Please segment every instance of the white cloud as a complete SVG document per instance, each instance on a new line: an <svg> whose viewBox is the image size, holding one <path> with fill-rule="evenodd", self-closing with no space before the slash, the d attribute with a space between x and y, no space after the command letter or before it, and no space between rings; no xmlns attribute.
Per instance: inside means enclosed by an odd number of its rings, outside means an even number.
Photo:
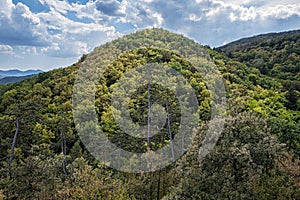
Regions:
<svg viewBox="0 0 300 200"><path fill-rule="evenodd" d="M48 34L45 27L40 23L40 19L35 15L31 13L28 7L21 3L19 3L16 5L12 4L11 1L6 0L5 3L1 2L1 6L4 6L4 9L0 13L0 43L10 45L31 45L42 46L47 44L47 40Z"/></svg>
<svg viewBox="0 0 300 200"><path fill-rule="evenodd" d="M41 49L42 52L50 56L55 57L75 57L89 52L90 48L89 50L88 44L80 41L67 41L69 42L65 42L63 45L56 43L52 44L52 46L46 47Z"/></svg>
<svg viewBox="0 0 300 200"><path fill-rule="evenodd" d="M0 5L3 8L0 12L0 44L15 46L30 46L35 47L35 49L25 50L19 47L21 54L38 54L39 48L43 54L44 53L50 56L72 57L79 56L83 53L86 53L96 46L95 45L107 40L107 38L113 36L115 32L114 27L106 25L108 23L84 23L73 20L65 16L69 11L72 11L80 13L84 6L91 6L91 1L88 5L70 4L65 1L39 0L41 3L49 7L51 11L36 14L32 13L26 5L19 3L15 5L10 1L0 1ZM90 17L96 17L95 13L98 12L95 8L95 2L94 5L94 13L91 13Z"/></svg>
<svg viewBox="0 0 300 200"><path fill-rule="evenodd" d="M74 21L64 16L60 13L52 10L48 13L43 13L39 14L39 18L47 24L48 29L52 29L57 31L57 33L52 35L51 44L47 47L42 49L42 52L50 56L59 57L74 57L79 56L90 51L96 46L93 45L102 43L111 35L115 34L115 29L112 27L94 23L83 23Z"/></svg>
<svg viewBox="0 0 300 200"><path fill-rule="evenodd" d="M88 1L87 4L83 5L79 4L72 4L73 8L73 11L75 11L78 18L87 18L91 19L96 22L100 22L99 21L103 22L107 17L103 16L99 11L97 11L96 7L95 2L92 1Z"/></svg>
<svg viewBox="0 0 300 200"><path fill-rule="evenodd" d="M0 15L1 17L6 16L10 16L11 12L12 8L13 10L14 5L11 0L1 0L0 3L1 10L0 11Z"/></svg>
<svg viewBox="0 0 300 200"><path fill-rule="evenodd" d="M191 14L190 14L188 18L188 20L195 22L197 22L201 20L203 18L201 16L197 16L197 14L193 14L195 13Z"/></svg>
<svg viewBox="0 0 300 200"><path fill-rule="evenodd" d="M65 0L39 0L40 3L44 5L48 5L50 8L50 10L54 10L60 13L65 14L69 11L70 11L74 10L72 9L73 7Z"/></svg>
<svg viewBox="0 0 300 200"><path fill-rule="evenodd" d="M103 1L99 0L95 2L96 8L99 11L105 15L112 16L124 16L126 13L126 7L123 7L121 3L119 1L115 0L109 0Z"/></svg>
<svg viewBox="0 0 300 200"><path fill-rule="evenodd" d="M51 38L51 44L48 46L42 49L42 52L50 56L59 57L77 57L92 50L97 44L101 44L109 38L117 34L113 26L108 25L108 17L100 13L96 8L96 2L89 1L86 5L76 4L70 4L65 1L61 2L55 2L51 0L39 0L43 3L46 4L50 7L50 11L46 13L39 13L38 16L48 29L54 31ZM75 13L78 18L88 18L93 20L92 22L88 23L79 22L71 18L65 16L69 11L75 12Z"/></svg>
<svg viewBox="0 0 300 200"><path fill-rule="evenodd" d="M299 1L291 0L279 3L275 4L273 3L277 1L256 0L258 1L240 1L236 0L222 1L212 0L211 2L214 7L212 6L209 12L211 16L216 15L221 13L224 15L228 14L232 16L233 13L237 20L246 21L262 18L268 17L276 19L284 19L289 17L293 15L297 15L300 16L300 5Z"/></svg>
<svg viewBox="0 0 300 200"><path fill-rule="evenodd" d="M113 27L108 27L104 25L100 24L92 23L87 23L77 22L70 19L64 16L60 13L52 10L53 11L51 11L47 13L41 13L37 15L41 18L40 19L44 22L46 27L50 29L58 30L62 32L62 33L73 34L81 34L83 35L88 34L93 31L105 31L103 32L109 31L113 31Z"/></svg>
<svg viewBox="0 0 300 200"><path fill-rule="evenodd" d="M33 55L39 55L39 51L38 53L37 47L31 46L16 46L15 48L15 52L19 53L17 54L22 54L22 56Z"/></svg>
<svg viewBox="0 0 300 200"><path fill-rule="evenodd" d="M28 54L35 55L39 55L38 51L36 47L28 47L26 51Z"/></svg>
<svg viewBox="0 0 300 200"><path fill-rule="evenodd" d="M285 19L290 17L294 15L299 16L300 16L300 2L299 4L287 5L278 5L261 10L260 9L261 16L270 18L281 19Z"/></svg>
<svg viewBox="0 0 300 200"><path fill-rule="evenodd" d="M0 54L13 54L13 48L11 46L7 45L0 45Z"/></svg>
<svg viewBox="0 0 300 200"><path fill-rule="evenodd" d="M153 16L149 15L149 10L159 14L162 18L160 26L166 28L182 33L202 43L214 46L221 45L226 41L231 41L243 37L265 32L285 30L287 27L282 25L284 19L291 21L292 17L298 18L299 22L289 25L288 29L295 29L300 27L300 10L297 1L289 0L290 4L285 3L281 5L277 0L277 4L271 3L265 0L248 1L228 0L230 1L220 0L190 0L182 1L176 0L164 1L154 0L150 1L144 0L141 5L132 0L128 0L128 4L132 7L126 9L132 11L126 15L127 22L132 22L138 27L150 27L155 25Z"/></svg>

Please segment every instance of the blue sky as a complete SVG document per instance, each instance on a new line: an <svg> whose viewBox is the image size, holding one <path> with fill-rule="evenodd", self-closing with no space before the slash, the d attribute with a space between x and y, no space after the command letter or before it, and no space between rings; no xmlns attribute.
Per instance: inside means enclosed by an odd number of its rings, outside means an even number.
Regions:
<svg viewBox="0 0 300 200"><path fill-rule="evenodd" d="M300 29L300 0L294 0L247 0L243 1L237 0L168 0L164 1L158 0L0 0L0 69L38 69L47 70L55 68L68 66L76 62L82 54L92 51L95 47L136 30L154 27L159 27L183 34L200 43L214 47L219 46L240 38L264 33Z"/></svg>

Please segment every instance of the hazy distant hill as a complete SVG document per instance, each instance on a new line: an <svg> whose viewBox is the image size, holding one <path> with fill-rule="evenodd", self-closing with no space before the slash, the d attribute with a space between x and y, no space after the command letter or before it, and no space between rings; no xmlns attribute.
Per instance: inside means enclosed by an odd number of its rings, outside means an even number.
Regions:
<svg viewBox="0 0 300 200"><path fill-rule="evenodd" d="M37 74L43 72L42 70L29 70L23 71L15 69L11 70L0 70L0 78L10 76L15 76L13 77L20 76L26 76L34 74Z"/></svg>
<svg viewBox="0 0 300 200"><path fill-rule="evenodd" d="M34 76L36 74L30 74L32 75L20 76L10 76L4 77L0 79L0 84L5 84L19 82L27 78L30 78Z"/></svg>
<svg viewBox="0 0 300 200"><path fill-rule="evenodd" d="M29 70L23 71L15 69L12 70L0 70L0 84L5 84L17 82L21 81L27 78L29 78L35 75L36 74L38 74L44 71L40 70Z"/></svg>

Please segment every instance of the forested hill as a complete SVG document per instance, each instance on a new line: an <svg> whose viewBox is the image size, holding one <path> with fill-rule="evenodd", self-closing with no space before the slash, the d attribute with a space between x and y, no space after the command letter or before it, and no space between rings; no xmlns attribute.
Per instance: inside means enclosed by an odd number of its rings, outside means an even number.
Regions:
<svg viewBox="0 0 300 200"><path fill-rule="evenodd" d="M273 33L261 35L243 39L233 42L221 47L217 48L218 51L225 54L232 59L246 64L249 68L258 69L260 73L273 78L282 84L283 89L286 93L287 104L290 109L299 109L300 101L300 34L300 30L297 30L280 33Z"/></svg>
<svg viewBox="0 0 300 200"><path fill-rule="evenodd" d="M224 51L224 50L229 53L230 51L234 51L238 49L242 49L245 50L257 45L258 45L269 40L276 40L280 39L283 41L290 41L291 38L295 38L294 39L300 34L300 30L291 30L293 31L280 32L274 33L270 33L262 34L250 37L240 39L229 43L218 48L219 49Z"/></svg>
<svg viewBox="0 0 300 200"><path fill-rule="evenodd" d="M217 48L218 51L223 52L231 58L237 60L246 64L250 67L254 67L260 70L261 73L268 75L272 77L284 80L295 80L300 81L300 65L299 61L300 57L300 30L286 32L265 34L243 39L233 42L221 47Z"/></svg>
<svg viewBox="0 0 300 200"><path fill-rule="evenodd" d="M42 73L17 83L0 86L0 198L13 199L156 199L300 199L299 157L300 153L300 103L297 90L288 91L284 89L282 82L275 77L261 71L248 62L205 47L183 36L161 29L149 29L130 34L96 48L93 52L82 56L80 60L71 66ZM167 113L168 118L154 137L134 138L120 129L112 112L113 108L111 104L112 92L123 75L130 70L149 63L160 64L178 71L195 90L199 106L194 116L199 123L199 127L184 134L193 136L193 141L189 147L183 147L178 151L185 153L171 165L153 172L143 173L126 173L105 166L91 155L79 137L73 118L72 99L74 82L81 69L87 65L93 66L104 61L110 64L97 83L94 103L99 124L110 141L121 148L132 152L143 153L151 158L151 151L172 143L174 135L178 134L181 115L180 106L173 93L158 84L151 84L138 88L131 97L129 109L131 119L138 125L149 125L148 106L154 102L162 106ZM224 128L215 147L204 159L199 159L199 151L210 124L210 115L213 105L208 85L187 58L191 53L193 58L203 57L195 62L206 67L208 62L213 61L220 72L225 84L228 110L219 113L226 116ZM132 156L129 160L117 160L130 165L137 163L136 156ZM286 74L280 80L296 80L297 74ZM80 114L84 115L90 105L80 107ZM85 67L82 74L96 72ZM89 120L81 128L91 128ZM286 51L287 54L294 55L294 51ZM119 56L120 49L125 51ZM287 56L285 62L291 62ZM152 111L157 108L153 106Z"/></svg>

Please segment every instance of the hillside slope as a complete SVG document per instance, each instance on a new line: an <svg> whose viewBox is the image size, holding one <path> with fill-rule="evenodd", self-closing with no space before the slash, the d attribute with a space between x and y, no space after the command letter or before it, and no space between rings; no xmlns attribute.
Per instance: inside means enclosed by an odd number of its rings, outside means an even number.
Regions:
<svg viewBox="0 0 300 200"><path fill-rule="evenodd" d="M283 89L286 93L286 97L288 101L286 104L289 109L296 110L300 110L300 61L300 30L299 30L280 33L273 33L261 35L239 40L228 44L224 46L217 48L218 51L224 53L229 57L240 62L244 63L251 68L258 69L261 73L273 78L282 83Z"/></svg>
<svg viewBox="0 0 300 200"><path fill-rule="evenodd" d="M77 198L90 199L191 199L218 199L223 198L254 199L296 199L300 197L298 184L300 183L298 161L300 151L299 124L300 115L297 109L290 110L286 104L286 92L282 90L282 83L271 77L237 60L202 46L187 38L162 29L150 29L134 33L100 46L71 66L42 73L20 82L0 87L0 192L8 199L73 199ZM167 111L168 117L155 137L134 138L125 133L118 127L112 111L111 100L112 92L123 75L130 70L148 63L162 64L184 75L190 85L195 89L199 105L195 117L200 123L199 128L186 133L195 136L192 145L178 150L186 153L171 165L153 172L136 174L119 172L106 166L94 158L79 137L73 118L73 87L79 73L95 76L100 76L91 68L85 67L99 65L103 60L111 64L95 84L95 102L93 102L100 126L112 143L131 152L143 153L153 159L151 152L171 143L180 122L180 107L174 95L167 89L155 84L143 85L131 96L130 117L138 125L149 125L148 106L158 103ZM209 124L212 101L207 84L187 58L193 52L192 58L201 57L200 63L205 67L208 61L214 61L224 80L229 111L221 113L227 115L223 132L212 152L204 160L199 160L199 150ZM117 160L131 166L138 162L135 155L127 160ZM91 104L87 102L86 107L81 107L80 114L85 115ZM88 120L83 128L93 130ZM107 152L106 156L119 155ZM170 49L179 49L171 52Z"/></svg>
<svg viewBox="0 0 300 200"><path fill-rule="evenodd" d="M217 48L218 51L223 52L231 58L238 60L246 64L250 67L254 67L260 70L261 73L268 75L272 77L284 80L295 80L300 81L300 66L299 62L300 56L300 30L297 30L280 33L273 33L260 35L235 41L224 46Z"/></svg>

